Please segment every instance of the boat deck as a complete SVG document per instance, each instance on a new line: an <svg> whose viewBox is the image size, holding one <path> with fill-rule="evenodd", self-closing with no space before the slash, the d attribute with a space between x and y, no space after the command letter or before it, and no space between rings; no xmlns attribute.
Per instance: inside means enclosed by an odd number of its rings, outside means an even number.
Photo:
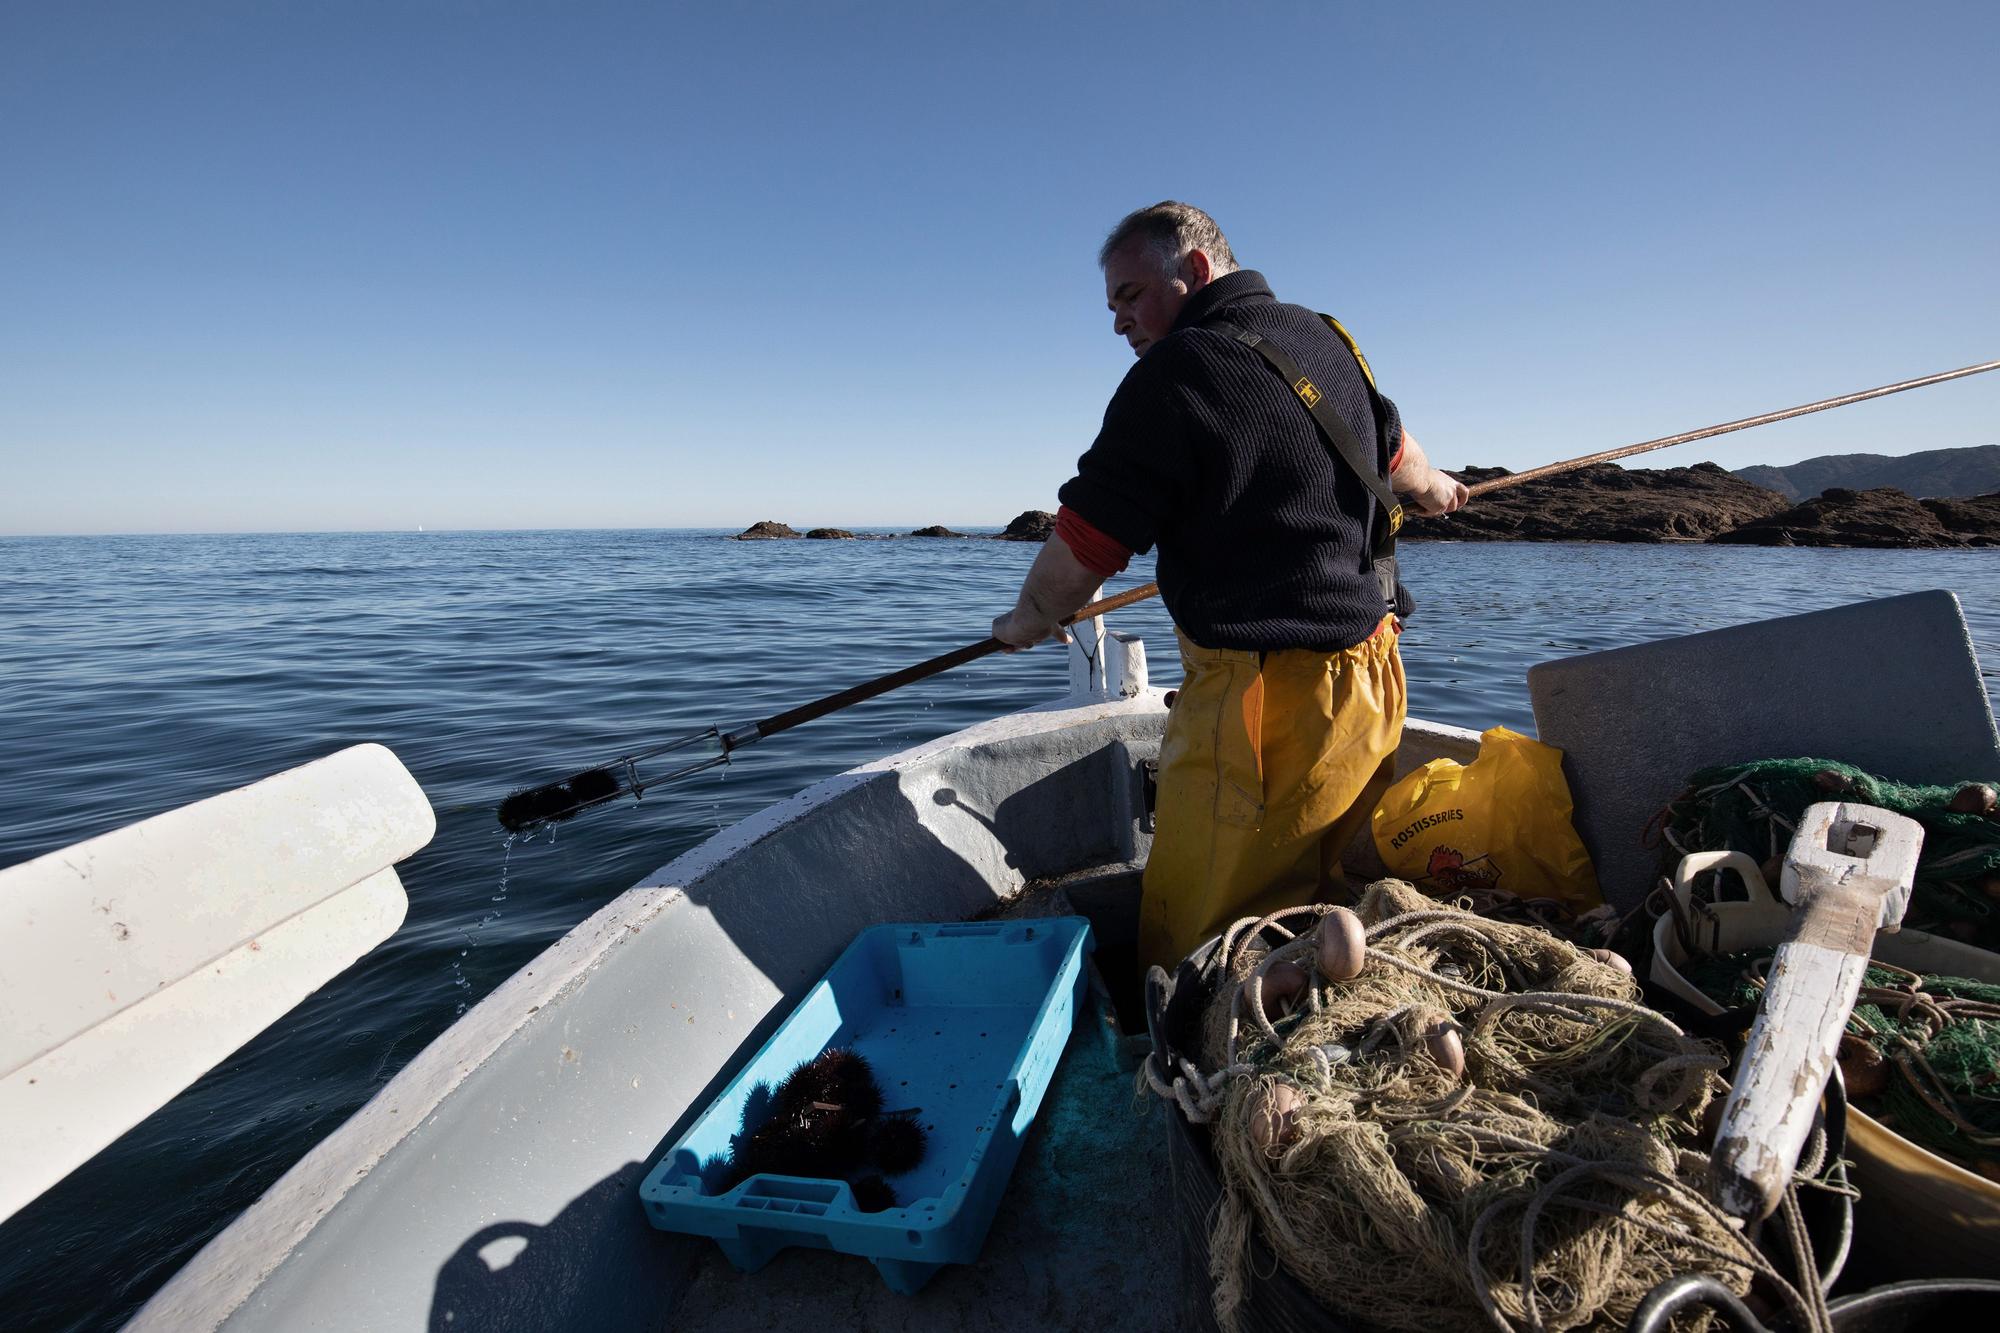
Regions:
<svg viewBox="0 0 2000 1333"><path fill-rule="evenodd" d="M737 1273L713 1245L702 1244L697 1270L670 1319L676 1328L763 1333L776 1329L825 1327L907 1330L1085 1329L1172 1326L1181 1279L1172 1223L1165 1132L1157 1100L1135 1095L1136 1064L1145 1041L1122 1032L1101 973L1094 972L1092 990L1032 1129L977 1263L947 1266L913 1297L895 1294L863 1258L807 1248L784 1250L758 1273ZM1088 915L1115 980L1136 914L1137 875L1122 865L1030 885L994 916Z"/></svg>

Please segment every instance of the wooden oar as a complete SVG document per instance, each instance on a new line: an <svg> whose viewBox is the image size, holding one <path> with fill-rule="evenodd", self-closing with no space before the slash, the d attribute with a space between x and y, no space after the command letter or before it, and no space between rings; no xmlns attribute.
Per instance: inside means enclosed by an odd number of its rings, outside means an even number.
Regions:
<svg viewBox="0 0 2000 1333"><path fill-rule="evenodd" d="M733 751L793 727L1003 649L1001 641L990 638L851 687L767 719L730 729L712 726L573 774L563 779L515 792L500 803L497 816L504 827L514 832L564 820L625 794L640 796L647 787L723 763ZM1568 471L2000 368L2000 359L1670 436L1582 456L1468 486L1469 496L1474 497ZM1060 623L1066 627L1156 596L1158 583L1149 582L1086 606ZM674 752L689 752L689 762L645 780L637 771L639 762Z"/></svg>
<svg viewBox="0 0 2000 1333"><path fill-rule="evenodd" d="M364 745L0 871L0 1126L0 1220L8 1216L160 1106L398 928L408 902L392 866L429 842L436 823L422 790L393 754L379 745Z"/></svg>

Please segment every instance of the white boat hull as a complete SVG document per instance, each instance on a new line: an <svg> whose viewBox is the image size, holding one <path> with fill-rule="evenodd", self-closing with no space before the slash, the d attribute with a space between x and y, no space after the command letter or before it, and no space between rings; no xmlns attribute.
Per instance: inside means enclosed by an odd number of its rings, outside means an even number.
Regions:
<svg viewBox="0 0 2000 1333"><path fill-rule="evenodd" d="M990 910L1028 881L1099 864L1142 861L1150 841L1138 763L1156 752L1165 712L1159 691L1132 699L1069 701L995 720L833 777L711 838L603 907L475 1006L216 1238L136 1315L133 1329L414 1329L455 1324L450 1297L467 1272L492 1274L488 1295L508 1290L499 1274L533 1250L536 1281L519 1285L513 1312L485 1304L479 1326L613 1328L670 1326L702 1258L689 1241L649 1230L635 1186L660 1150L860 930L885 921L959 919ZM1412 722L1398 765L1477 752L1474 732Z"/></svg>

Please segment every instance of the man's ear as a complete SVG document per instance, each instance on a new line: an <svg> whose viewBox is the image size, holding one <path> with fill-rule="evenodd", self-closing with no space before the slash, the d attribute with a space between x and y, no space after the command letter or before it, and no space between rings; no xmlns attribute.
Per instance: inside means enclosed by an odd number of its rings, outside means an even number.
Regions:
<svg viewBox="0 0 2000 1333"><path fill-rule="evenodd" d="M1213 279L1213 267L1211 259L1203 249L1195 248L1182 260L1180 277L1191 294L1208 284Z"/></svg>

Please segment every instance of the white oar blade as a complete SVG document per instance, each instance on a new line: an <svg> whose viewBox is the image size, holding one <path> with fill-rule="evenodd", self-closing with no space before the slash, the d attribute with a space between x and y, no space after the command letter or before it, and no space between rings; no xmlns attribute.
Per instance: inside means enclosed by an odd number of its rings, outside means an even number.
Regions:
<svg viewBox="0 0 2000 1333"><path fill-rule="evenodd" d="M392 865L429 842L436 819L415 780L388 749L367 744L0 872L0 1125L0 1220L5 1218L150 1113L394 931L408 903Z"/></svg>
<svg viewBox="0 0 2000 1333"><path fill-rule="evenodd" d="M10 1128L0 1143L0 1220L12 1214L165 1103L395 931L404 918L408 900L393 869L384 871L273 928L176 984L166 987L0 1080L0 1121Z"/></svg>

